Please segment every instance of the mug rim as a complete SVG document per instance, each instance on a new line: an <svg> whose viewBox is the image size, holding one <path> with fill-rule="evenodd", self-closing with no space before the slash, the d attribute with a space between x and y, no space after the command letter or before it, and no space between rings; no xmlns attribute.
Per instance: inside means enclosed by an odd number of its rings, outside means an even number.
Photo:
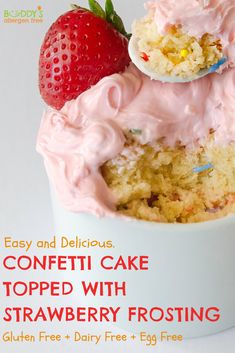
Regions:
<svg viewBox="0 0 235 353"><path fill-rule="evenodd" d="M177 230L191 230L189 231L196 230L208 230L212 229L216 227L220 227L225 225L232 224L235 226L235 214L229 214L227 216L213 220L209 220L204 222L186 223L168 223L160 222L148 221L137 219L130 217L113 217L113 219L120 221L124 220L127 224L131 224L135 226L139 226L152 229L170 230L168 231ZM108 217L104 217L104 219L106 218Z"/></svg>

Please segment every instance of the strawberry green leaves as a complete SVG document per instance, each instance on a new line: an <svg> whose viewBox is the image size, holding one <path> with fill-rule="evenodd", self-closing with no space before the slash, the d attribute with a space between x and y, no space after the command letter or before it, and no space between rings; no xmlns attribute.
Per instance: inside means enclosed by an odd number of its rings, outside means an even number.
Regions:
<svg viewBox="0 0 235 353"><path fill-rule="evenodd" d="M71 5L72 10L76 10L80 8L81 7L75 4L71 4L70 7Z"/></svg>
<svg viewBox="0 0 235 353"><path fill-rule="evenodd" d="M115 12L114 7L112 1L113 0L106 0L105 7L106 17L107 19L111 19L112 14Z"/></svg>
<svg viewBox="0 0 235 353"><path fill-rule="evenodd" d="M90 9L95 15L101 18L106 20L108 22L113 25L114 28L127 38L130 39L131 35L126 32L124 24L120 16L116 13L112 0L106 0L105 5L105 10L103 9L99 3L95 0L88 0ZM75 10L81 8L77 5L71 4L71 8Z"/></svg>
<svg viewBox="0 0 235 353"><path fill-rule="evenodd" d="M99 17L100 17L104 19L106 19L106 14L102 7L99 4L96 0L88 0L90 9L93 13Z"/></svg>
<svg viewBox="0 0 235 353"><path fill-rule="evenodd" d="M122 34L129 39L130 39L131 35L126 32L125 27L121 18L116 12L113 5L112 0L106 0L105 6L106 20L110 23Z"/></svg>

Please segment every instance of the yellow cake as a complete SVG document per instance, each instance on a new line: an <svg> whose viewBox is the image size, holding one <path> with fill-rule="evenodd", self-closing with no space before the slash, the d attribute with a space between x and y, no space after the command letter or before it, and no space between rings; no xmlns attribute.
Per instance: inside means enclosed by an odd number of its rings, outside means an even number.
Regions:
<svg viewBox="0 0 235 353"><path fill-rule="evenodd" d="M235 143L225 147L215 146L212 138L205 146L194 149L188 149L179 146L173 149L164 147L160 144L152 145L141 145L130 141L119 156L105 164L102 168L102 173L109 187L117 199L117 208L120 213L136 218L150 221L171 222L187 223L205 221L224 216L235 211Z"/></svg>

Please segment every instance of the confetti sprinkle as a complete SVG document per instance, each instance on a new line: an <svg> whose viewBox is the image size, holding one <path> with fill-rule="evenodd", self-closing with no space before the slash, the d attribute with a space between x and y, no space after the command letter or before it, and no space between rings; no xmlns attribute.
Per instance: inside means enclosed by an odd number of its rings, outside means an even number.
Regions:
<svg viewBox="0 0 235 353"><path fill-rule="evenodd" d="M220 66L224 64L228 59L225 57L223 57L223 58L219 60L216 64L212 65L209 70L209 73L212 73L218 70Z"/></svg>
<svg viewBox="0 0 235 353"><path fill-rule="evenodd" d="M200 173L207 170L215 168L214 167L212 163L210 163L208 164L203 166L195 167L193 170L194 173Z"/></svg>
<svg viewBox="0 0 235 353"><path fill-rule="evenodd" d="M150 198L148 200L147 198L147 203L149 207L153 208L154 206L154 202L158 200L159 197L156 195L152 194Z"/></svg>
<svg viewBox="0 0 235 353"><path fill-rule="evenodd" d="M144 61L148 62L146 61L149 61L150 56L145 53L146 52L142 52L141 54L140 52L140 56Z"/></svg>
<svg viewBox="0 0 235 353"><path fill-rule="evenodd" d="M187 49L182 49L180 52L180 56L184 58L186 58L187 57L189 53Z"/></svg>
<svg viewBox="0 0 235 353"><path fill-rule="evenodd" d="M222 208L218 207L216 208L208 208L207 207L206 212L214 214L212 213L216 213L222 210L220 209Z"/></svg>
<svg viewBox="0 0 235 353"><path fill-rule="evenodd" d="M142 134L142 130L140 129L131 129L130 132L135 135L141 135Z"/></svg>

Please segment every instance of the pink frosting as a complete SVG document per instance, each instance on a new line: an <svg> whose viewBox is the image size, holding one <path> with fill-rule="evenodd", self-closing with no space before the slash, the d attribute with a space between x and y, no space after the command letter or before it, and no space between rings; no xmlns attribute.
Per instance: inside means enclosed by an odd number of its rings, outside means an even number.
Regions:
<svg viewBox="0 0 235 353"><path fill-rule="evenodd" d="M107 77L74 100L67 103L61 111L47 110L43 117L38 137L37 149L44 157L47 170L50 178L64 206L68 209L75 212L91 212L100 216L115 214L115 199L106 184L100 172L101 165L118 155L123 149L125 142L124 131L131 129L141 129L143 134L135 136L141 144L153 143L162 138L166 145L173 147L179 141L189 148L199 144L203 144L208 135L210 129L216 130L215 139L217 144L227 144L235 140L235 69L229 70L222 75L214 74L188 84L166 84L151 80L135 68L133 64L125 72Z"/></svg>
<svg viewBox="0 0 235 353"><path fill-rule="evenodd" d="M196 37L201 37L206 33L213 34L215 37L220 38L224 49L224 55L229 59L225 66L235 66L235 0L156 0L154 1L150 1L146 3L146 8L155 10L155 21L160 33L165 34L170 25L182 25L184 32Z"/></svg>

